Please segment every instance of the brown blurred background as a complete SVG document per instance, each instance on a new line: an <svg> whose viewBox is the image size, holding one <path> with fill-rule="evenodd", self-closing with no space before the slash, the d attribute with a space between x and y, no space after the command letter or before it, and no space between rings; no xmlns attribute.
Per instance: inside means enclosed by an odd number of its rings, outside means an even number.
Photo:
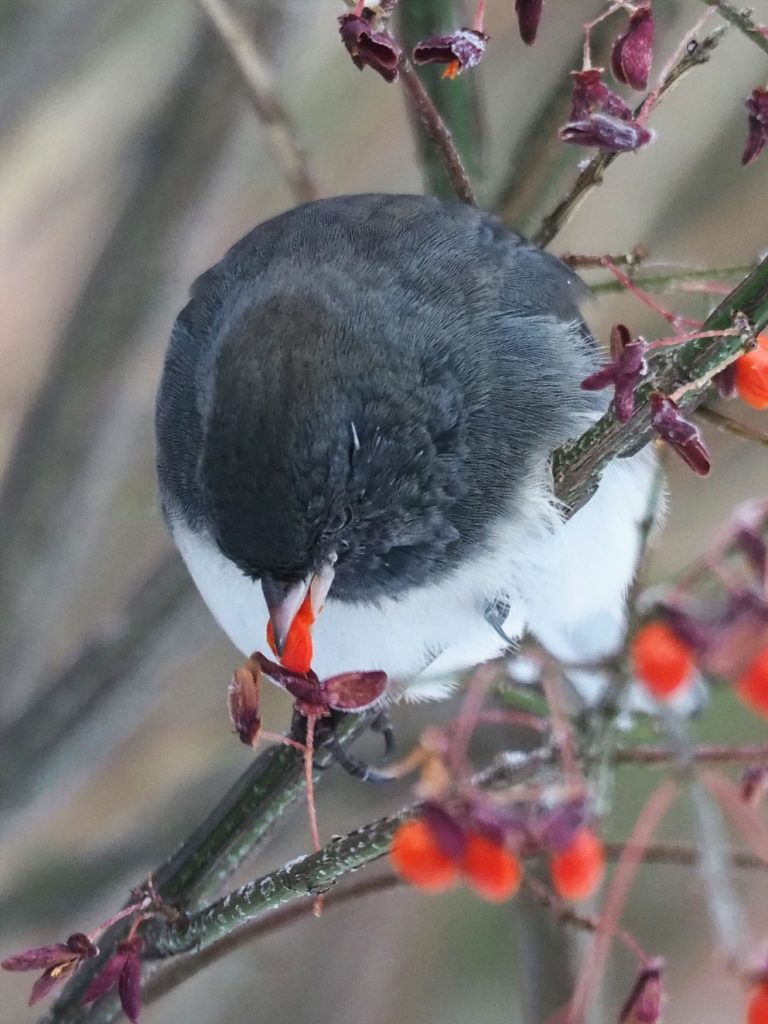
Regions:
<svg viewBox="0 0 768 1024"><path fill-rule="evenodd" d="M254 224L294 202L230 59L191 0L0 0L0 469L0 935L0 954L88 929L119 906L127 891L184 838L250 761L231 734L225 707L226 683L239 656L217 630L171 553L154 497L152 403L168 332L191 280ZM245 946L145 1010L145 1023L236 1024L247 1021L522 1024L536 976L547 989L559 975L545 924L531 909L488 907L462 891L437 900L400 890L373 896ZM555 251L620 252L642 241L656 260L718 267L752 262L768 247L768 155L744 171L738 161L746 131L745 96L768 75L767 57L732 30L708 66L695 70L652 119L661 138L648 150L621 158L553 246ZM339 46L335 18L344 8L333 0L254 0L237 4L270 58L280 95L291 112L323 193L421 190L421 179L400 92L369 71L360 75ZM541 114L551 90L565 81L579 45L579 23L602 7L586 0L548 0L537 47L527 50L516 37L513 0L489 0L488 25L494 39L478 76L488 102L481 193L487 203L511 180L513 224L529 231L563 192L587 152L557 145L545 146L534 175L522 178L531 145L554 131ZM741 992L717 965L695 876L676 867L644 870L627 919L646 946L670 958L671 1023L739 1020ZM768 492L766 449L707 430L716 467L706 483L673 465L671 514L652 563L655 577L663 580L701 550L713 527L743 498ZM385 793L336 776L323 785L320 806L323 833L342 832L408 799L406 785ZM725 694L717 695L697 732L720 741L766 737L765 731ZM658 67L705 8L698 0L658 1ZM249 878L308 848L307 824L298 812L240 877ZM602 337L620 315L637 332L658 333L664 326L629 297L601 298L591 316ZM623 835L652 779L641 772L623 775L607 834ZM5 1024L35 1020L24 978L0 974L0 1017ZM632 966L619 953L596 1021L613 1021ZM741 878L756 935L768 933L764 881ZM444 709L396 710L401 745ZM266 724L277 730L288 722L288 701L267 694ZM710 299L689 295L678 305L703 319ZM669 821L668 835L689 834L683 805ZM739 407L738 415L768 430L768 418ZM755 0L756 19L768 24L768 1Z"/></svg>

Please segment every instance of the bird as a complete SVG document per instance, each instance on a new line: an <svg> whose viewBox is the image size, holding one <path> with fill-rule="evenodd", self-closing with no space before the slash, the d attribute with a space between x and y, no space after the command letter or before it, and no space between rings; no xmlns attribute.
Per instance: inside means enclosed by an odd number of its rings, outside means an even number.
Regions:
<svg viewBox="0 0 768 1024"><path fill-rule="evenodd" d="M553 495L551 452L589 427L606 410L606 397L579 387L601 363L600 350L581 313L589 290L571 268L481 210L463 203L419 195L361 194L323 199L293 208L255 227L196 280L172 330L156 402L156 447L160 500L166 523L201 595L226 635L245 656L264 645L268 623L279 655L299 608L309 600L314 613L312 668L320 678L347 671L384 671L390 699L433 700L450 695L463 671L497 656L528 631L559 657L584 660L608 651L621 635L625 594L637 561L639 524L647 512L655 459L650 449L608 463L594 497L570 517Z"/></svg>

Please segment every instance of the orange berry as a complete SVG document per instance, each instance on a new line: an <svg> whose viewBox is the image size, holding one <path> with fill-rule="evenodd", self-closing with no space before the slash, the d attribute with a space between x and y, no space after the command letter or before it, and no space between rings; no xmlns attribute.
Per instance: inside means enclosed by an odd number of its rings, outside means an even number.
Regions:
<svg viewBox="0 0 768 1024"><path fill-rule="evenodd" d="M410 884L429 891L438 892L447 890L455 884L459 876L459 862L445 854L438 844L431 829L423 820L415 819L401 824L395 832L389 854L391 862L396 871Z"/></svg>
<svg viewBox="0 0 768 1024"><path fill-rule="evenodd" d="M740 357L735 364L736 385L740 398L747 404L756 409L763 410L768 408L768 334L760 334L757 339L757 348Z"/></svg>
<svg viewBox="0 0 768 1024"><path fill-rule="evenodd" d="M659 622L652 622L640 628L632 640L631 649L631 659L633 673L656 699L663 700L673 695L681 685L691 678L694 663L691 651L666 624Z"/></svg>
<svg viewBox="0 0 768 1024"><path fill-rule="evenodd" d="M768 1024L768 982L763 982L754 989L750 998L747 1009L747 1024Z"/></svg>
<svg viewBox="0 0 768 1024"><path fill-rule="evenodd" d="M740 698L755 711L762 715L768 716L768 647L758 655L736 684L736 691Z"/></svg>
<svg viewBox="0 0 768 1024"><path fill-rule="evenodd" d="M522 868L518 859L514 854L479 833L470 833L467 837L461 864L461 868L468 884L477 894L490 902L502 902L514 896L519 889L522 878Z"/></svg>
<svg viewBox="0 0 768 1024"><path fill-rule="evenodd" d="M605 855L602 841L588 827L579 830L566 848L551 855L550 870L554 888L562 898L572 900L581 900L591 896L599 887L605 874Z"/></svg>
<svg viewBox="0 0 768 1024"><path fill-rule="evenodd" d="M301 674L305 674L310 670L313 654L313 645L311 633L311 628L315 620L311 602L311 596L308 592L290 626L280 663L288 670ZM269 621L267 627L267 641L273 653L277 654L272 625Z"/></svg>

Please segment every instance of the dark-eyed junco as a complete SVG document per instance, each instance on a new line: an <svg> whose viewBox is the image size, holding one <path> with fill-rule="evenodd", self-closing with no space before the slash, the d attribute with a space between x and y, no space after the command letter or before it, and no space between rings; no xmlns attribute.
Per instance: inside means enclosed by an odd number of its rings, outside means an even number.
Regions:
<svg viewBox="0 0 768 1024"><path fill-rule="evenodd" d="M381 669L389 673L393 695L402 690L411 698L442 696L456 673L494 655L527 627L564 657L590 657L611 647L622 619L622 597L634 565L638 523L646 509L652 459L648 453L610 465L594 498L566 522L553 499L548 463L552 449L581 432L600 414L603 399L579 388L601 359L578 309L586 288L568 267L504 227L496 218L464 205L417 196L361 195L334 198L295 208L255 228L199 279L174 327L157 403L158 468L163 508L175 541L205 601L227 634L245 655L263 646L269 617L278 650L308 592L316 610L313 668L321 678L345 670Z"/></svg>

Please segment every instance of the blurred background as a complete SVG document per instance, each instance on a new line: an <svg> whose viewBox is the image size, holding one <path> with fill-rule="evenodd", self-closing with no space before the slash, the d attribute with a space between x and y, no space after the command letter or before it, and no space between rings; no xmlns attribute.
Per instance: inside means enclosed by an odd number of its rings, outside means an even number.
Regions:
<svg viewBox="0 0 768 1024"><path fill-rule="evenodd" d="M90 929L119 906L130 888L177 846L247 766L252 755L231 734L225 703L227 682L240 657L211 621L169 545L155 499L152 427L154 393L168 333L192 280L253 225L295 203L230 57L192 0L0 0L0 673L0 955ZM230 1024L254 1020L450 1024L530 1021L539 986L554 993L568 983L544 914L524 905L489 907L462 891L435 900L402 888L368 897L249 943L145 1009L145 1023ZM650 149L620 158L552 247L556 252L616 253L644 243L654 260L720 267L751 263L768 248L768 156L743 170L738 163L747 128L743 99L768 75L767 57L732 30L707 66L694 70L652 118L660 138ZM370 71L359 74L339 45L335 19L345 8L334 0L243 0L236 4L270 61L277 91L293 118L321 192L421 191L421 176L401 93ZM486 101L479 192L488 206L503 194L509 224L530 232L566 189L588 151L558 145L552 138L567 109L568 72L578 61L581 22L603 8L586 0L547 0L538 45L527 50L517 37L512 0L488 0L489 53L476 75ZM739 1018L742 993L717 962L692 871L644 868L626 919L646 947L669 958L672 1001L668 1021L713 1024ZM654 579L666 579L700 552L717 524L744 498L768 493L767 449L705 428L715 463L707 482L672 464L670 514L651 566ZM322 833L343 832L408 800L406 783L382 793L335 772L320 789ZM696 729L699 737L727 741L766 739L766 731L727 694L718 694ZM699 0L657 1L658 68L705 10ZM619 317L637 333L660 334L664 323L627 296L605 296L589 314L602 339ZM250 878L309 848L306 820L299 810L238 877ZM655 776L637 769L622 774L607 835L622 838ZM26 979L0 973L2 1024L32 1022ZM612 1021L632 978L632 965L618 953L595 1021ZM768 899L760 876L739 879L757 936L768 933ZM404 749L424 724L454 710L423 708L394 712ZM285 728L291 711L283 694L265 694L267 728ZM712 300L699 294L669 301L703 319ZM684 804L668 821L668 836L690 835ZM768 419L739 406L738 416L767 430ZM756 20L768 24L768 1L755 0Z"/></svg>

